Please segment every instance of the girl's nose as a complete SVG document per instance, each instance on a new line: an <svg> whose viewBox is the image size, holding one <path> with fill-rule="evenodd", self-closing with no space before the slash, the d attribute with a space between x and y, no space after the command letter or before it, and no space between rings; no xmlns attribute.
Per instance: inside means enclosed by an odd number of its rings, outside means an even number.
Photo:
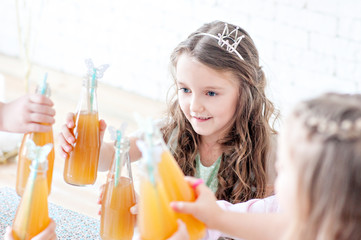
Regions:
<svg viewBox="0 0 361 240"><path fill-rule="evenodd" d="M191 100L190 107L191 112L195 112L195 113L199 112L198 113L203 111L204 109L204 107L202 101L200 97L194 95Z"/></svg>

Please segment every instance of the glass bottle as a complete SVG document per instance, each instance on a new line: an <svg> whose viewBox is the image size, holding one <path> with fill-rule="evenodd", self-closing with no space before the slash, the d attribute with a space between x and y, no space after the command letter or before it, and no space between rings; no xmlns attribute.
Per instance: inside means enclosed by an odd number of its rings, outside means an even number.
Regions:
<svg viewBox="0 0 361 240"><path fill-rule="evenodd" d="M75 138L75 142L73 150L65 160L63 176L65 181L70 184L81 186L94 184L95 180L96 182L100 147L99 125L97 101L97 80L102 77L103 71L105 72L104 65L98 69L94 68L90 59L87 63L89 69L88 73L83 82L83 84L81 96L76 114L74 118L75 125L73 132Z"/></svg>
<svg viewBox="0 0 361 240"><path fill-rule="evenodd" d="M130 240L133 238L135 221L135 216L130 212L130 208L136 204L135 194L130 161L129 156L129 139L123 138L120 142L116 141L114 146L115 152L110 172L109 170L107 181L103 195L102 203L100 227L100 235L103 240L116 240L120 239L125 240Z"/></svg>
<svg viewBox="0 0 361 240"><path fill-rule="evenodd" d="M26 156L28 150L26 146L27 139L30 139L34 141L36 145L40 146L44 146L44 145L49 143L54 144L53 135L53 129L47 132L34 132L26 133L23 137L18 156L17 172L16 181L16 191L19 196L23 194L26 184L30 171L30 166L31 162ZM54 163L55 155L54 149L52 149L47 158L48 162L47 179L48 187L49 189L48 194L50 194L51 190L53 171L53 167ZM50 86L46 82L37 86L36 94L41 94L47 96L45 97L50 97Z"/></svg>
<svg viewBox="0 0 361 240"><path fill-rule="evenodd" d="M46 173L47 169L48 161L39 159L39 156L36 156L37 159L32 158L31 160L30 173L27 181L26 186L15 216L12 227L12 235L15 240L29 240L44 230L49 225L50 221L48 214L48 203L47 199L48 195L48 186ZM48 144L43 147L44 156L48 154L52 148L53 144ZM27 144L29 149L32 147ZM36 145L32 142L34 147ZM28 144L31 141L27 141Z"/></svg>
<svg viewBox="0 0 361 240"><path fill-rule="evenodd" d="M158 164L158 169L160 177L161 178L170 201L185 201L192 202L196 200L196 196L194 191L189 184L184 178L185 177L182 171L173 156L164 143L161 138L160 143L162 146L161 160ZM193 217L193 215L176 213L177 218L179 218L186 224L189 235L191 240L201 239L204 237L206 228L204 223Z"/></svg>
<svg viewBox="0 0 361 240"><path fill-rule="evenodd" d="M159 161L159 151L149 144L145 145L143 141L143 144L139 143L138 145L142 153L143 159L143 174L141 178L140 187L139 205L138 224L140 234L142 240L151 240L155 239L164 240L170 238L177 229L177 220L175 212L170 208L170 200L167 195L162 179L161 179L157 170L157 161Z"/></svg>
<svg viewBox="0 0 361 240"><path fill-rule="evenodd" d="M185 201L192 202L196 200L196 196L194 191L189 184L185 181L183 173L173 156L164 142L159 130L154 127L151 134L151 143L153 146L153 151L157 153L153 156L156 158L156 171L158 174L160 184L164 190L165 194L170 202L175 201ZM192 216L193 215L185 214L175 213L175 217L181 219L185 223L191 240L195 240L204 238L205 233L206 225Z"/></svg>

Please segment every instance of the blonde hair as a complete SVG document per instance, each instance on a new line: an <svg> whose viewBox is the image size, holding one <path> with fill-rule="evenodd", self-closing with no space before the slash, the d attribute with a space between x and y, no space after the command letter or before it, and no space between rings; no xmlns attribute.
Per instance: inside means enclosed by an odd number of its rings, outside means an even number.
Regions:
<svg viewBox="0 0 361 240"><path fill-rule="evenodd" d="M318 98L304 102L297 106L286 125L287 129L288 151L290 158L297 172L297 206L296 215L286 239L319 240L340 240L361 239L361 209L360 205L361 195L361 95L326 94Z"/></svg>
<svg viewBox="0 0 361 240"><path fill-rule="evenodd" d="M273 104L265 95L266 79L263 71L259 64L258 52L251 38L246 31L228 23L229 31L238 30L238 36L246 36L241 40L236 49L243 59L236 54L228 51L223 47L218 45L218 40L198 33L206 33L216 35L224 30L225 22L216 21L204 25L192 34L175 48L171 56L171 72L176 85L176 73L177 61L182 54L187 54L201 63L218 71L227 71L232 73L238 78L239 94L237 107L230 130L224 138L219 140L223 149L222 159L218 174L218 189L216 193L217 198L226 200L235 203L241 202L253 198L261 198L265 196L266 180L265 164L270 150L270 135L275 132L268 123L275 110ZM169 110L169 117L171 121L163 130L164 138L167 143L175 133L174 141L176 146L174 155L185 175L195 176L195 160L198 150L200 138L182 112L178 103L176 93L170 101Z"/></svg>

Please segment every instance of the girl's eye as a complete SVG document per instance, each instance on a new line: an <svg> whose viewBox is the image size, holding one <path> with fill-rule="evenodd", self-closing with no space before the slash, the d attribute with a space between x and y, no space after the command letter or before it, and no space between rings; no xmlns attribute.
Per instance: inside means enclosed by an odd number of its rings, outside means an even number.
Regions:
<svg viewBox="0 0 361 240"><path fill-rule="evenodd" d="M210 96L216 96L218 94L214 93L216 92L211 91L207 92L207 95Z"/></svg>
<svg viewBox="0 0 361 240"><path fill-rule="evenodd" d="M180 88L179 90L184 92L185 93L189 93L191 91L189 89L185 88Z"/></svg>

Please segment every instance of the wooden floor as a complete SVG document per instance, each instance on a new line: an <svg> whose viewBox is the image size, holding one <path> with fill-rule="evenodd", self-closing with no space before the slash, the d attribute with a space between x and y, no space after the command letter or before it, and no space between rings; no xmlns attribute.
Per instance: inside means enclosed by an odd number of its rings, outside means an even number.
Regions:
<svg viewBox="0 0 361 240"><path fill-rule="evenodd" d="M98 173L98 178L96 182L93 186L81 187L72 186L65 183L62 176L64 164L64 160L57 154L58 142L57 138L67 113L75 110L78 101L81 88L81 78L72 76L38 66L34 66L32 72L31 79L35 79L30 86L30 92L34 92L35 84L45 72L48 72L48 79L52 92L51 97L55 104L56 114L56 122L53 127L56 152L56 156L54 166L52 191L49 197L49 201L75 211L85 214L89 216L98 217L97 213L99 208L97 201L100 186L105 182L105 177L106 173ZM108 125L114 126L118 126L125 121L128 123L128 133L136 129L136 125L133 119L133 113L137 112L144 116L159 117L164 111L165 107L164 103L156 101L123 91L119 89L105 85L99 82L98 87L98 105L100 118L105 119ZM5 56L0 54L0 73L5 77L5 95L7 102L25 94L25 82L23 79L24 68L22 63L17 59ZM0 165L0 187L7 186L14 188L16 179L16 162ZM137 166L133 166L133 171L136 177L138 171ZM108 133L104 139L109 140ZM21 135L16 136L21 139Z"/></svg>

